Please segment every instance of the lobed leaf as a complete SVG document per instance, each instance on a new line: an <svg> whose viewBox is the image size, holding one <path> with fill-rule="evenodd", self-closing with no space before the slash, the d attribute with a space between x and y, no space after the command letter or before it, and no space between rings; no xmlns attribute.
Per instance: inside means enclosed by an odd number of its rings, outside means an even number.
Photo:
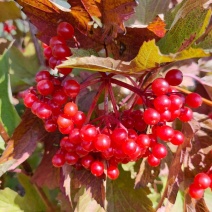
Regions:
<svg viewBox="0 0 212 212"><path fill-rule="evenodd" d="M27 110L23 116L22 119L21 123L19 125L15 130L13 135L9 141L8 142L5 150L0 158L0 176L4 174L6 171L15 169L15 168L23 162L32 154L36 147L37 142L41 139L46 135L46 131L44 130L42 122L36 117L28 110Z"/></svg>
<svg viewBox="0 0 212 212"><path fill-rule="evenodd" d="M109 211L123 212L132 211L146 211L150 212L155 210L152 207L152 203L148 197L147 198L148 190L149 189L140 188L142 189L134 189L133 186L134 180L130 178L130 174L129 172L125 172L121 169L120 172L119 178L113 181L108 179L106 183L107 188L106 195L107 205L106 210Z"/></svg>
<svg viewBox="0 0 212 212"><path fill-rule="evenodd" d="M209 23L211 15L211 10L209 9L204 9L203 6L204 2L205 4L205 0L195 1L197 0L186 0L188 1L183 1L181 5L175 9L178 11L173 13L175 13L174 19L170 27L168 32L166 34L157 44L159 47L162 53L166 54L172 52L170 53L175 53L183 50L191 46L205 31Z"/></svg>

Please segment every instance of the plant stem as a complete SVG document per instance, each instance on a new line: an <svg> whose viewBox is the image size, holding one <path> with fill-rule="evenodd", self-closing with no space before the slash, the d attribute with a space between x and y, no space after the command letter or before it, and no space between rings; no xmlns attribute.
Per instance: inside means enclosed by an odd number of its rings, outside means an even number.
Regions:
<svg viewBox="0 0 212 212"><path fill-rule="evenodd" d="M41 48L39 42L38 44L38 40L35 36L32 29L32 25L28 20L30 32L31 34L32 40L34 44L35 49L37 57L39 61L39 64L43 66L45 66L44 57L43 57Z"/></svg>
<svg viewBox="0 0 212 212"><path fill-rule="evenodd" d="M95 108L100 96L102 92L105 87L105 83L103 82L100 86L98 91L94 98L89 110L87 114L86 120L85 123L88 123L90 120L92 114Z"/></svg>
<svg viewBox="0 0 212 212"><path fill-rule="evenodd" d="M203 103L211 107L212 107L212 101L211 101L207 99L202 97L202 99ZM176 89L186 94L188 94L192 93L192 92L180 87L176 87Z"/></svg>
<svg viewBox="0 0 212 212"><path fill-rule="evenodd" d="M140 96L143 96L143 91L138 88L135 87L124 82L120 81L116 79L113 79L112 77L111 82L113 84L115 84L128 89L129 90L135 93Z"/></svg>
<svg viewBox="0 0 212 212"><path fill-rule="evenodd" d="M10 138L4 127L2 123L0 121L0 135L6 144L9 140L10 140Z"/></svg>
<svg viewBox="0 0 212 212"><path fill-rule="evenodd" d="M109 81L108 85L108 89L111 100L111 102L113 106L113 108L117 119L119 117L119 113L117 109L117 106L115 97L112 89L111 82Z"/></svg>

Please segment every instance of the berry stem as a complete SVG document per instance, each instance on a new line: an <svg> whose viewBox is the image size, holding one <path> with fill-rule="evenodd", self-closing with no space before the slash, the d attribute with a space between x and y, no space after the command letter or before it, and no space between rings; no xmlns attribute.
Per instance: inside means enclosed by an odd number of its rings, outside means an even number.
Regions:
<svg viewBox="0 0 212 212"><path fill-rule="evenodd" d="M111 83L114 84L118 85L122 87L126 88L131 91L142 97L143 95L143 91L138 88L128 84L119 80L111 78Z"/></svg>
<svg viewBox="0 0 212 212"><path fill-rule="evenodd" d="M90 120L91 116L95 108L100 96L102 93L105 87L105 83L103 82L100 86L98 91L95 96L91 105L87 114L86 120L85 123L86 125Z"/></svg>
<svg viewBox="0 0 212 212"><path fill-rule="evenodd" d="M82 90L88 87L89 86L96 84L102 81L102 79L100 78L93 78L95 79L91 79L87 81L87 80L80 85L80 90Z"/></svg>
<svg viewBox="0 0 212 212"><path fill-rule="evenodd" d="M112 103L116 118L119 117L119 113L117 109L117 105L116 101L112 87L110 80L108 84L108 89L111 100L111 104Z"/></svg>
<svg viewBox="0 0 212 212"><path fill-rule="evenodd" d="M204 103L209 106L212 107L212 101L211 101L207 99L202 97L202 99L203 103ZM180 87L176 87L176 89L186 94L188 94L193 93L185 89Z"/></svg>

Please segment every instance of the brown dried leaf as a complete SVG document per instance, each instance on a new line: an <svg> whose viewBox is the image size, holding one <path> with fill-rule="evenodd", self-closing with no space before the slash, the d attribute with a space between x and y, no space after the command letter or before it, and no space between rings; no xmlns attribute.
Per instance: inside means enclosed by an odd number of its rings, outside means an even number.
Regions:
<svg viewBox="0 0 212 212"><path fill-rule="evenodd" d="M58 149L58 147L54 145L59 143L60 137L62 135L55 133L47 133L49 134L45 137L44 144L44 152L43 157L32 178L32 181L42 188L42 186L46 186L50 189L53 189L59 187L60 177L60 170L59 168L55 168L52 164L52 158Z"/></svg>
<svg viewBox="0 0 212 212"><path fill-rule="evenodd" d="M103 179L95 177L95 176L91 174L92 173L86 170L73 170L73 178L72 176L73 186L74 184L75 188L79 188L83 186L85 186L86 189L93 199L94 198L97 202L97 203L104 207L105 193L105 189L103 183Z"/></svg>
<svg viewBox="0 0 212 212"><path fill-rule="evenodd" d="M41 121L28 110L27 110L23 116L22 119L21 123L19 125L16 129L12 137L9 141L5 150L2 155L0 159L1 168L0 169L0 175L4 174L6 171L15 169L15 168L23 162L32 154L36 147L37 141L43 139L46 134L47 134L45 130ZM10 164L10 161L12 161L12 164ZM5 164L6 168L4 166Z"/></svg>

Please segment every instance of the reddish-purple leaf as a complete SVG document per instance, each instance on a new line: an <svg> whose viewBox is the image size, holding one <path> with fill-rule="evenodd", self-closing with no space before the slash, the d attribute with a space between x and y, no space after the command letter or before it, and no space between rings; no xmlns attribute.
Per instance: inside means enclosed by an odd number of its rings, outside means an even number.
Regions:
<svg viewBox="0 0 212 212"><path fill-rule="evenodd" d="M73 170L73 176L72 181L73 179L73 184L75 187L76 188L80 188L81 186L85 186L86 189L90 194L97 202L99 204L103 207L104 207L105 193L105 189L103 183L104 180L100 178L98 178L91 174L92 173L88 171L83 169L84 170Z"/></svg>
<svg viewBox="0 0 212 212"><path fill-rule="evenodd" d="M32 181L41 187L42 186L46 186L50 189L53 189L59 187L60 183L60 169L53 166L52 163L52 158L58 149L58 147L54 144L58 144L61 137L61 135L57 133L48 133L48 134L45 138L44 143L44 147L45 151L44 152L43 157L32 178Z"/></svg>
<svg viewBox="0 0 212 212"><path fill-rule="evenodd" d="M18 127L16 128L12 137L7 144L5 151L3 153L1 159L0 157L1 171L0 169L1 174L9 170L12 170L22 163L32 154L36 147L38 141L40 140L47 134L43 127L43 125L41 121L28 110L27 110L24 115L23 114L22 120ZM7 165L12 159L13 163L9 165ZM5 163L6 169L4 166Z"/></svg>

